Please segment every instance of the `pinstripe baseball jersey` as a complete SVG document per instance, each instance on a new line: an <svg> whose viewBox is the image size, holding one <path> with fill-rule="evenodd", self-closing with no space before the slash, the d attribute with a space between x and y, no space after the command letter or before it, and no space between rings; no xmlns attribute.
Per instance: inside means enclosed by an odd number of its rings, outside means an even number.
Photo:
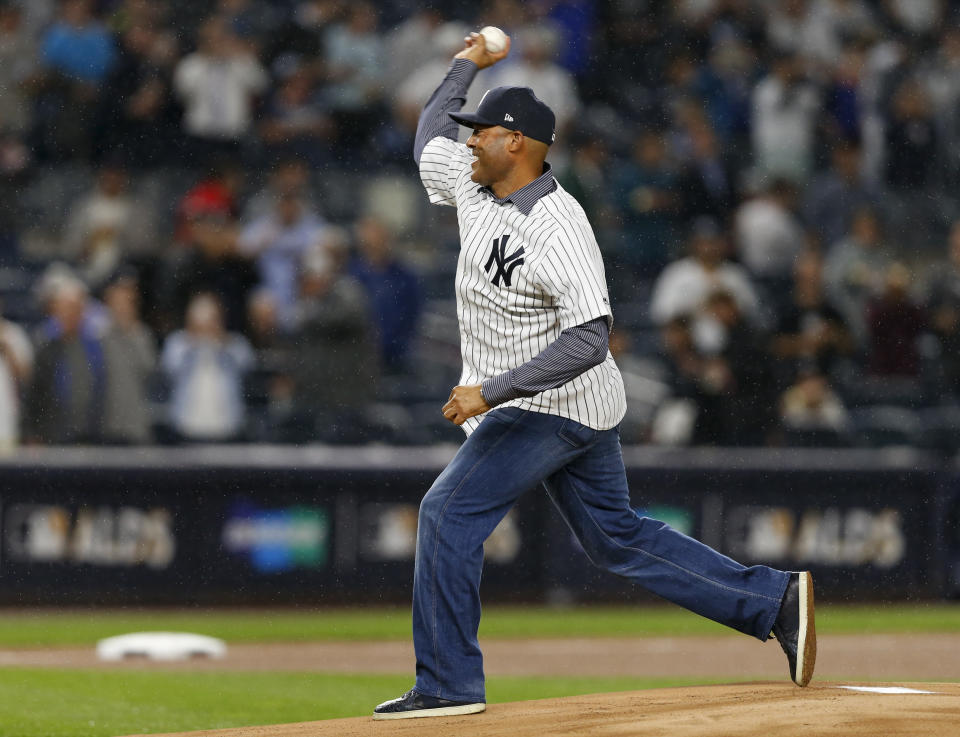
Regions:
<svg viewBox="0 0 960 737"><path fill-rule="evenodd" d="M426 144L419 159L420 176L432 203L457 207L461 244L456 273L456 296L463 363L461 385L478 384L529 361L557 339L562 331L604 316L613 325L602 259L593 232L579 203L553 180L551 191L538 197L527 214L525 203L499 199L471 180L472 155L466 146L439 135ZM600 431L617 425L625 414L625 394L620 374L609 351L604 361L559 387L501 404L566 417ZM478 426L482 416L470 418L463 426L468 434Z"/></svg>

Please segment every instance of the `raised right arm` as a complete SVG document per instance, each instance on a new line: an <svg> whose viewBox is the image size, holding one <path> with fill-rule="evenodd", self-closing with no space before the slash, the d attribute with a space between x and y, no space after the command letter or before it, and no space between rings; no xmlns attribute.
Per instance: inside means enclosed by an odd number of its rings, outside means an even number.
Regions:
<svg viewBox="0 0 960 737"><path fill-rule="evenodd" d="M448 117L447 113L459 111L465 102L467 91L477 72L502 60L510 53L510 39L508 35L504 50L495 53L487 51L485 40L479 33L474 32L465 38L465 47L456 54L445 78L426 105L419 119L414 148L414 158L418 165L424 148L429 141L440 136L457 141L457 123Z"/></svg>
<svg viewBox="0 0 960 737"><path fill-rule="evenodd" d="M428 101L419 118L414 147L414 158L418 165L424 148L429 141L440 136L456 141L459 125L449 117L448 113L459 111L465 103L468 88L479 70L478 66L470 59L456 58L452 63L444 79Z"/></svg>

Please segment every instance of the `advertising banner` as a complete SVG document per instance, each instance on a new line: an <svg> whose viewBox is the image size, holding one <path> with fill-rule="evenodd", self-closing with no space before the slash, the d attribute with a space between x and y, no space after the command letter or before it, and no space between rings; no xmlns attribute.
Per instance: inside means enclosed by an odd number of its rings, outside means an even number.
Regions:
<svg viewBox="0 0 960 737"><path fill-rule="evenodd" d="M278 463L124 464L114 455L112 464L12 465L0 470L0 603L334 603L409 600L412 580L419 501L438 473L437 463L399 465L392 457L381 463ZM960 487L945 473L922 470L686 467L674 463L627 468L635 512L658 519L746 564L762 563L785 569L812 569L822 596L894 598L934 596L960 591ZM649 598L629 582L593 567L541 488L526 493L485 544L484 601L534 600L579 601Z"/></svg>

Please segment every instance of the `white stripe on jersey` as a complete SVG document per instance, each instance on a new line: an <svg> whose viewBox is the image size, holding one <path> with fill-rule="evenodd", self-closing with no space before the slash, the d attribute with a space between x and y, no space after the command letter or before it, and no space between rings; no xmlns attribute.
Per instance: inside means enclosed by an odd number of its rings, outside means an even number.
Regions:
<svg viewBox="0 0 960 737"><path fill-rule="evenodd" d="M457 207L461 244L456 277L456 294L463 363L461 385L477 384L528 361L554 342L563 330L603 316L612 321L602 259L593 232L579 203L560 187L538 200L527 217L511 203L498 204L492 195L470 179L472 155L465 146L441 136L428 141L420 160L420 176L432 203ZM595 429L606 430L620 423L626 411L625 392L619 371L609 351L605 361L561 386L531 397L508 401L500 407L514 406L572 419ZM469 419L463 426L468 434L476 428L483 416Z"/></svg>

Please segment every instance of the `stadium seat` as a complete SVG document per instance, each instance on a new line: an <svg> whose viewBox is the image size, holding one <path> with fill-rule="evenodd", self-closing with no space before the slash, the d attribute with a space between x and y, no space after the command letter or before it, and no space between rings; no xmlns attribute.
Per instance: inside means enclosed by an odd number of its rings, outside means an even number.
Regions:
<svg viewBox="0 0 960 737"><path fill-rule="evenodd" d="M858 444L866 447L877 448L895 446L913 446L918 444L921 436L921 421L916 411L900 406L886 405L870 406L853 409L850 414Z"/></svg>
<svg viewBox="0 0 960 737"><path fill-rule="evenodd" d="M838 448L849 447L853 444L853 440L848 432L829 428L804 429L796 428L784 428L784 444L789 447L820 448Z"/></svg>
<svg viewBox="0 0 960 737"><path fill-rule="evenodd" d="M919 443L922 448L947 456L955 455L960 449L960 407L953 405L923 409L919 414L921 426Z"/></svg>

